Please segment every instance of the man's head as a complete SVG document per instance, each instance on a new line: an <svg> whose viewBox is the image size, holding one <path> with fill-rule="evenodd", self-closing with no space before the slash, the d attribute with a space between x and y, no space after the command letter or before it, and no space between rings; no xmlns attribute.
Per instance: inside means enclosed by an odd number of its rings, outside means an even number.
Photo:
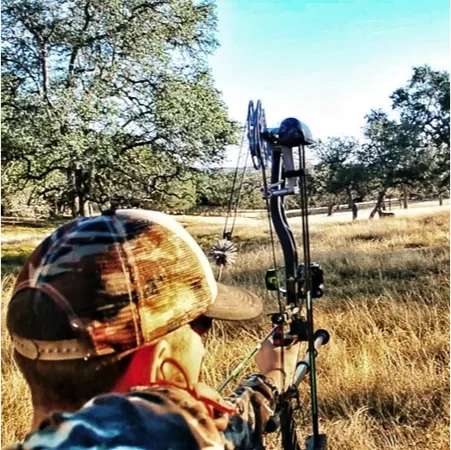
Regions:
<svg viewBox="0 0 451 450"><path fill-rule="evenodd" d="M17 362L31 389L34 405L51 409L53 405L70 409L75 408L94 395L127 387L134 379L141 383L150 377L162 377L159 362L169 358L184 360L192 382L198 376L203 350L199 331L210 319L243 320L255 317L261 313L261 304L257 298L236 288L222 286L216 283L206 256L185 229L169 216L151 210L107 211L102 216L77 219L59 228L40 244L23 267L8 307L7 326L12 337Z"/></svg>

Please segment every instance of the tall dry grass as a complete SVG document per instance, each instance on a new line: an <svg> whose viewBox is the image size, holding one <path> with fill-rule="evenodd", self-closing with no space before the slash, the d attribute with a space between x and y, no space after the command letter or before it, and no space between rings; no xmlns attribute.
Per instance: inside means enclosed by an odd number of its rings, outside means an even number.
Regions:
<svg viewBox="0 0 451 450"><path fill-rule="evenodd" d="M371 450L444 449L449 447L449 213L441 213L430 216L405 217L380 221L362 221L355 223L317 223L312 226L312 258L322 264L326 280L326 296L315 301L315 326L329 330L332 340L320 353L317 360L319 392L320 426L328 435L332 450ZM263 276L266 268L272 266L271 242L264 222L244 221L236 227L235 236L240 250L238 263L224 274L223 281L239 284L252 289L265 300L267 313L276 309L276 302L264 288ZM256 321L235 325L216 323L208 342L209 352L203 377L212 386L218 386L228 372L252 347L267 328L266 317ZM30 406L27 390L11 359L11 347L3 323L4 312L2 318L2 445L18 439L26 432L30 419ZM12 242L1 252L7 256L2 277L2 306L7 302L17 266L13 264L22 260L23 250L20 243ZM184 223L207 251L218 233L221 223L205 223L187 218ZM305 406L299 416L299 434L301 438L309 432L308 403L308 387L306 383L301 390L301 403ZM299 224L291 220L295 233L301 232ZM277 440L271 439L271 446L277 449ZM281 256L278 247L276 253L279 260Z"/></svg>

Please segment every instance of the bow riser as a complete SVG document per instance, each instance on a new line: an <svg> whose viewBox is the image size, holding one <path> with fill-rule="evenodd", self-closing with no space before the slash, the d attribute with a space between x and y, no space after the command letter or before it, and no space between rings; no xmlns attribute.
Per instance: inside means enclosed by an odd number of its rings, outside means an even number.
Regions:
<svg viewBox="0 0 451 450"><path fill-rule="evenodd" d="M272 221L277 235L281 244L285 262L286 292L286 299L288 304L297 305L298 303L296 280L298 263L298 258L294 236L288 224L285 212L284 202L284 198L286 194L285 183L282 177L282 167L281 152L277 147L272 147L271 187L269 193L271 214Z"/></svg>

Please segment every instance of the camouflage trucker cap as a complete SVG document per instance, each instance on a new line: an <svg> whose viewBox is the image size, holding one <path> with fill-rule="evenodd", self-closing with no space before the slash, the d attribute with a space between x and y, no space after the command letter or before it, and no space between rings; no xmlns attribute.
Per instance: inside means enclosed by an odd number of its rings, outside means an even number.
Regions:
<svg viewBox="0 0 451 450"><path fill-rule="evenodd" d="M33 301L43 292L63 310L78 338L58 341L29 339L11 332L14 348L28 359L65 360L98 356L127 354L204 315L212 318L230 320L245 320L257 317L262 312L262 304L258 297L240 288L217 283L207 258L190 234L173 217L154 211L130 209L105 212L99 216L76 219L58 228L38 246L26 262L19 275L9 306L14 303L16 295L21 292L33 308Z"/></svg>

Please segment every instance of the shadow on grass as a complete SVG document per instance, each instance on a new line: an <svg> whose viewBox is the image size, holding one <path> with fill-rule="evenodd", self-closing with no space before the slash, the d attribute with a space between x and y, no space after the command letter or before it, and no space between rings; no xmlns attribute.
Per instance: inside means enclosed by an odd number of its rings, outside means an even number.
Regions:
<svg viewBox="0 0 451 450"><path fill-rule="evenodd" d="M433 249L435 258L431 258L418 261L413 261L407 266L394 267L389 265L385 266L378 260L381 256L381 252L375 252L373 257L368 252L364 254L366 259L374 259L375 263L373 267L367 267L361 268L351 262L339 260L321 260L321 258L312 258L322 266L325 277L341 284L352 281L357 283L364 282L371 280L383 281L398 280L410 280L419 278L421 276L443 274L448 271L449 259L449 249L446 247L438 247ZM256 264L255 266L247 269L241 270L239 276L239 280L253 279L261 277L263 280L267 270ZM298 259L302 263L302 256ZM432 251L428 248L425 248L426 251Z"/></svg>
<svg viewBox="0 0 451 450"><path fill-rule="evenodd" d="M355 234L351 236L350 235L347 239L351 241L356 241L373 242L380 241L387 237L388 236L385 236L381 233L365 233L366 234L362 233L358 234Z"/></svg>
<svg viewBox="0 0 451 450"><path fill-rule="evenodd" d="M12 227L17 226L24 227L32 229L40 229L47 228L51 227L55 225L55 222L51 222L47 221L31 223L31 222L24 221L18 220L13 221L15 222L3 221L2 220L2 225L5 226Z"/></svg>
<svg viewBox="0 0 451 450"><path fill-rule="evenodd" d="M323 399L323 406L322 413L328 419L333 420L339 417L349 417L351 411L365 410L367 415L373 418L383 427L388 429L394 426L401 425L411 425L420 426L425 429L435 422L443 413L446 409L446 395L440 390L433 391L427 394L428 402L427 407L419 407L420 405L410 391L401 391L394 394L378 387L372 388L363 388L346 393L346 398L342 393ZM419 387L419 394L422 392Z"/></svg>
<svg viewBox="0 0 451 450"><path fill-rule="evenodd" d="M433 250L434 257L425 258L418 261L413 261L407 266L394 267L382 264L376 259L381 257L379 252L374 252L375 267L368 267L360 268L351 262L330 260L322 261L318 259L324 271L325 285L325 293L321 303L329 310L341 310L344 300L363 298L378 298L382 295L390 296L399 300L407 297L410 302L417 301L421 303L436 303L438 298L430 294L436 291L441 277L445 279L449 269L449 248L439 247ZM238 273L234 272L229 273L225 272L223 283L237 283L249 289L250 285L257 286L264 291L264 283L266 271L266 267L261 267L257 262L254 266L243 269ZM449 293L444 292L444 297L449 299ZM364 256L368 258L368 252ZM446 282L443 287L446 289Z"/></svg>
<svg viewBox="0 0 451 450"><path fill-rule="evenodd" d="M27 253L22 253L10 255L6 255L2 256L1 261L1 272L2 276L10 274L17 274L20 270L31 252Z"/></svg>
<svg viewBox="0 0 451 450"><path fill-rule="evenodd" d="M35 221L29 219L2 217L1 222L2 226L9 227L24 227L32 229L55 228L72 220L71 217L62 216L58 216L54 218L39 219Z"/></svg>

